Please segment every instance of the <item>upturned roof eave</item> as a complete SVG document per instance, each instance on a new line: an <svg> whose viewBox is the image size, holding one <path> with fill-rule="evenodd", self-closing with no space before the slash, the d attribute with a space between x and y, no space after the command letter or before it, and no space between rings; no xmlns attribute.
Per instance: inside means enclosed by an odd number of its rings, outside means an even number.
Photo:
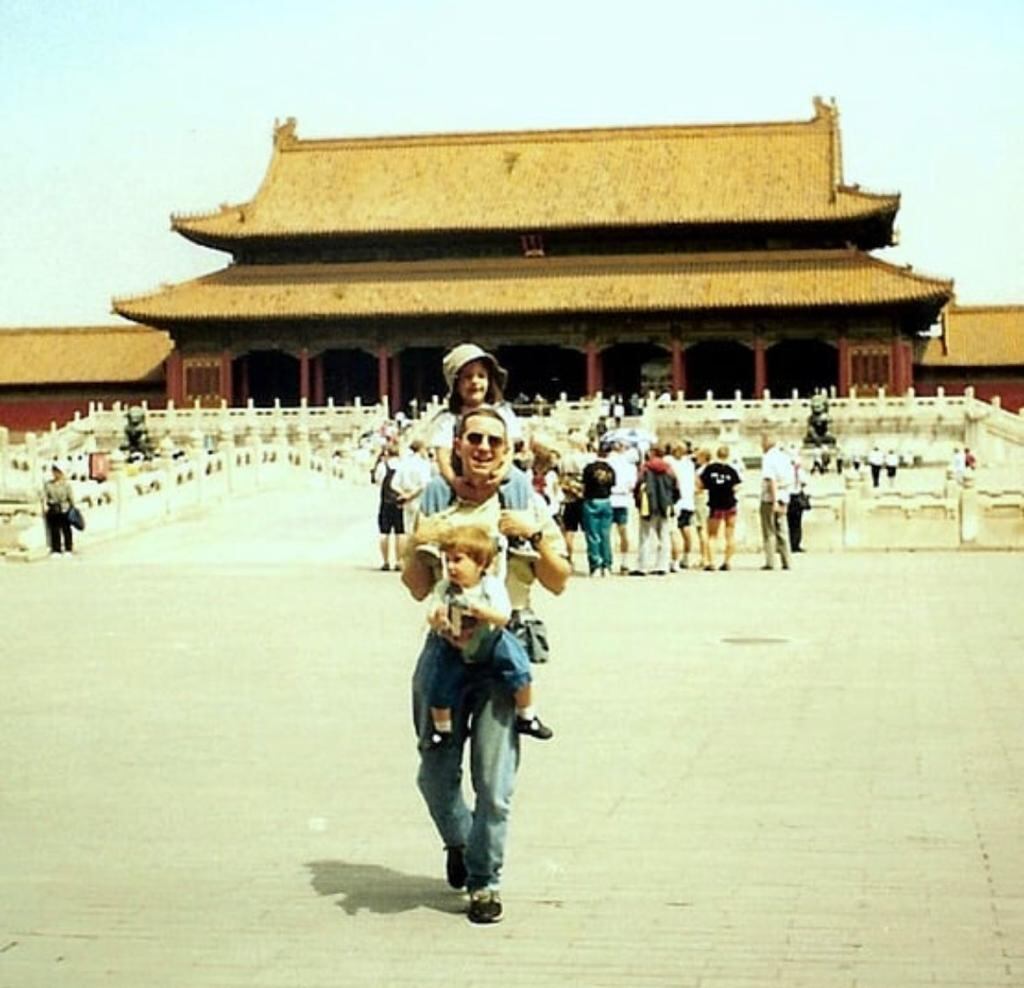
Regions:
<svg viewBox="0 0 1024 988"><path fill-rule="evenodd" d="M241 310L222 307L204 307L184 312L173 312L158 303L162 295L118 301L114 309L124 317L162 326L210 321L244 323L255 320L277 322L304 320L356 320L369 318L402 319L431 317L548 316L587 313L643 312L674 313L704 313L718 311L806 311L842 308L865 308L882 309L906 306L924 306L938 313L952 295L952 284L907 274L916 289L875 299L856 292L819 298L789 297L777 293L757 299L742 296L734 301L721 297L703 301L677 297L661 299L644 296L635 301L621 298L591 298L584 303L573 297L551 298L529 305L460 304L450 301L444 304L394 305L385 300L373 310L344 311L343 307L326 307L300 302L287 307ZM180 289L188 292L195 283L185 283ZM238 285L233 290L243 292L246 286Z"/></svg>
<svg viewBox="0 0 1024 988"><path fill-rule="evenodd" d="M869 199L870 207L848 211L838 210L816 214L805 212L780 212L772 214L746 214L698 216L647 217L615 221L604 218L581 218L572 222L553 222L540 212L536 217L514 222L463 224L353 226L344 228L334 226L316 227L306 226L289 228L262 226L257 222L241 223L229 214L221 213L184 218L172 217L172 229L192 242L217 249L247 241L286 241L292 239L356 238L378 236L463 235L506 233L510 234L602 229L626 231L661 227L683 229L707 227L795 225L802 224L821 226L879 219L892 223L898 210L899 196L884 195Z"/></svg>

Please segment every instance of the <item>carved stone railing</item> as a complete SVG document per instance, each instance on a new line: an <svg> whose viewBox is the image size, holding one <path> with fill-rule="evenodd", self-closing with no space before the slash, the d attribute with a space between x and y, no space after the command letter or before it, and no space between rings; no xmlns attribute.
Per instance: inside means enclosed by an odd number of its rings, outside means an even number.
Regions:
<svg viewBox="0 0 1024 988"><path fill-rule="evenodd" d="M994 403L979 401L969 387L963 396L946 396L941 389L935 397L917 397L911 389L903 396L888 396L883 389L872 395L853 395L848 398L829 398L830 431L847 455L864 455L874 445L900 452L909 462L947 464L955 447L969 446L984 463L1024 462L1024 416L1010 414ZM681 394L669 400L645 399L642 427L665 440L684 438L699 445L729 444L734 455L745 460L760 457L760 435L768 431L786 445L803 445L810 413L810 401L795 396L783 400L766 395L760 399L745 399L738 394L731 399L717 399L710 395L701 400L688 400Z"/></svg>
<svg viewBox="0 0 1024 988"><path fill-rule="evenodd" d="M30 560L46 555L47 547L40 492L51 462L62 464L86 516L89 543L133 532L195 513L230 498L289 485L312 486L339 483L351 469L359 435L381 423L371 410L353 409L284 410L275 408L265 415L252 409L204 409L149 411L146 418L147 432L158 450L152 459L130 463L118 447L124 430L124 411L99 409L41 437L29 434L21 445L10 446L6 430L0 429L0 558ZM102 454L108 458L99 477L92 456Z"/></svg>
<svg viewBox="0 0 1024 988"><path fill-rule="evenodd" d="M812 510L803 514L804 544L813 552L857 550L1024 549L1024 484L1012 491L979 486L977 477L969 472L961 482L949 477L932 489L872 489L867 471L857 474L849 471L842 479L842 486L831 485L822 491L812 493ZM756 552L761 549L760 504L756 474L749 482L750 488L740 498L736 540L739 551Z"/></svg>
<svg viewBox="0 0 1024 988"><path fill-rule="evenodd" d="M157 453L149 462L129 463L120 452L126 411L97 408L63 427L13 446L0 427L0 558L35 559L47 553L39 493L50 461L63 462L87 516L87 538L91 543L198 513L229 498L290 485L305 487L367 480L367 450L359 447L359 437L382 426L385 420L380 409L320 409L173 409L147 412L146 426ZM964 398L862 398L833 400L830 409L837 433L888 421L894 428L911 419L917 440L939 444L937 453L924 446L924 461L943 465L901 471L895 486L872 489L866 472L810 477L813 509L803 517L807 544L815 551L871 549L1024 548L1024 420L969 395ZM769 400L676 402L645 409L647 427L680 429L673 434L701 441L704 427L708 446L728 436L740 453L767 427L783 440L800 441L806 424L807 402ZM571 427L587 431L600 413L599 399L586 402L556 404L533 424L557 442ZM742 490L737 538L741 550L759 549L760 531L756 473L752 472ZM959 480L946 473L948 445L970 445L979 455L982 466ZM89 478L92 454L110 454L110 470L105 480ZM426 409L417 426L430 418Z"/></svg>

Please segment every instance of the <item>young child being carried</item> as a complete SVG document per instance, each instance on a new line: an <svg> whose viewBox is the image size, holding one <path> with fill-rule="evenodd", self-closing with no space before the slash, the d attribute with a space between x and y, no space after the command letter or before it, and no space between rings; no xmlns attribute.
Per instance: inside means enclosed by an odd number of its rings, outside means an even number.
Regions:
<svg viewBox="0 0 1024 988"><path fill-rule="evenodd" d="M497 552L494 538L480 525L451 526L439 540L448 576L436 583L427 620L434 632L428 690L433 729L426 741L427 748L439 748L452 737L452 707L464 683L467 664L489 663L514 696L516 710L516 732L542 740L550 739L554 734L534 712L529 658L520 641L505 628L511 614L511 604L502 579L488 572Z"/></svg>

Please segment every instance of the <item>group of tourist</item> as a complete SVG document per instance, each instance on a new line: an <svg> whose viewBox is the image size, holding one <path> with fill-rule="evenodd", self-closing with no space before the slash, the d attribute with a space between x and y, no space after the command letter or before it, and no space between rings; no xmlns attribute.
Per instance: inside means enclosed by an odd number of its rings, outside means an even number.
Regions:
<svg viewBox="0 0 1024 988"><path fill-rule="evenodd" d="M569 434L564 451L518 439L512 450L512 466L527 476L563 535L570 561L574 559L581 538L590 577L665 575L690 569L729 571L734 561L739 504L736 491L744 481L744 468L727 446L694 449L690 443L640 445L613 437L591 439L578 432ZM432 477L440 475L452 485L459 484L442 453L416 438L401 453L397 443L384 446L371 470L380 491L378 518L382 570L399 570L405 533L411 532L422 494ZM806 475L797 457L773 440L768 464L779 464L774 481L780 493L778 519L762 516L767 568L772 568L775 551L768 546L782 542L779 532L784 524L789 551L803 552L803 514L811 508Z"/></svg>

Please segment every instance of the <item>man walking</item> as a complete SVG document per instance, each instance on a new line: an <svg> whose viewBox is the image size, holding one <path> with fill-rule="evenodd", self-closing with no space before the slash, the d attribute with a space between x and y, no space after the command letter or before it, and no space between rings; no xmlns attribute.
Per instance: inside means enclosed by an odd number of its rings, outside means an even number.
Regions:
<svg viewBox="0 0 1024 988"><path fill-rule="evenodd" d="M762 480L760 516L765 557L764 571L775 569L774 557L777 551L781 561L782 568L788 570L790 566L790 548L784 524L792 485L793 466L789 457L771 435L762 435Z"/></svg>
<svg viewBox="0 0 1024 988"><path fill-rule="evenodd" d="M447 879L452 888L466 887L470 895L468 919L475 924L498 923L503 915L500 885L511 803L519 762L519 746L513 698L490 662L467 665L465 681L453 706L451 742L435 749L421 743L417 783L447 853ZM507 561L506 583L514 613L529 608L529 588L535 580L556 595L564 589L571 571L561 533L541 498L522 485L505 484L505 493L499 494L500 479L507 473L510 454L506 422L494 408L484 406L464 414L457 424L453 456L462 466L462 495L453 502L451 490L442 478L432 480L422 500L425 513L442 503L449 507L437 515L446 522L478 524L509 539L527 539L535 551L528 560L522 557ZM416 600L425 600L440 576L436 555L416 550L435 540L435 518L420 518L410 542L401 579ZM423 740L432 728L427 689L426 647L413 675L413 715L417 737ZM471 782L476 799L471 810L462 793L463 752L470 741Z"/></svg>

